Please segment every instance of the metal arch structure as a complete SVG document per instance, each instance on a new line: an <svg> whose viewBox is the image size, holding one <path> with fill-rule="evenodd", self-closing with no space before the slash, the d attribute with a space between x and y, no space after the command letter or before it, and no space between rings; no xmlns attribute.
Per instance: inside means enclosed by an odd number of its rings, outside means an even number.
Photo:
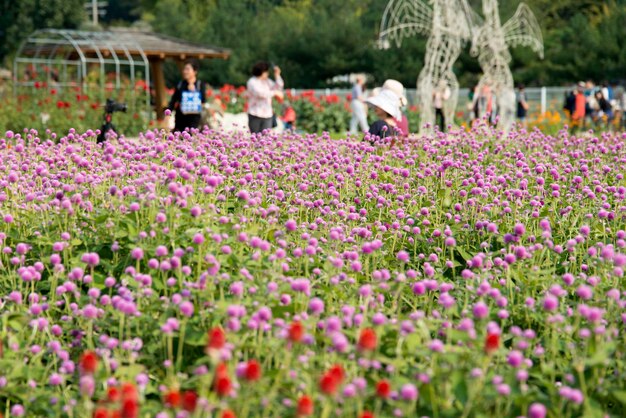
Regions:
<svg viewBox="0 0 626 418"><path fill-rule="evenodd" d="M123 38L118 37L112 32L93 32L58 29L42 29L34 32L19 46L13 66L14 86L15 91L21 87L34 87L37 80L24 79L19 76L24 68L42 68L47 86L61 88L66 87L79 88L86 91L91 87L87 80L89 66L99 66L99 88L104 89L107 70L107 66L115 67L115 89L120 90L123 73L129 77L132 87L131 94L135 94L135 83L139 69L143 70L143 79L148 87L150 83L150 64L147 56L138 43L127 37ZM151 109L149 89L145 93L145 104L147 112ZM53 81L53 71L58 71L58 79Z"/></svg>
<svg viewBox="0 0 626 418"><path fill-rule="evenodd" d="M460 54L465 42L473 39L475 28L481 24L481 19L471 8L467 0L390 0L383 15L379 37L379 45L384 48L389 46L392 42L399 46L404 38L419 35L428 35L424 66L419 75L417 83L418 97L421 113L420 133L431 132L435 119L433 95L440 86L445 85L450 91L449 99L444 103L444 113L447 121L452 121L458 100L459 84L453 70L453 66Z"/></svg>
<svg viewBox="0 0 626 418"><path fill-rule="evenodd" d="M501 24L497 0L483 0L482 5L485 18L484 24L475 31L475 36L472 43L471 54L477 57L483 73L478 85L478 92L488 89L495 93L499 120L499 124L507 133L515 119L515 110L516 102L513 77L509 67L511 57L508 48L518 46L528 46L543 59L543 39L540 27L532 11L525 3L521 3L513 17L503 25Z"/></svg>

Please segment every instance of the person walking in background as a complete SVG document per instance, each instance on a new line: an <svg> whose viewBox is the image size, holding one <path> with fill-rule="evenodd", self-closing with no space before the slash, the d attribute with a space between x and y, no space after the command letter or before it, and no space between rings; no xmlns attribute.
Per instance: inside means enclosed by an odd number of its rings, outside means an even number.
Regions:
<svg viewBox="0 0 626 418"><path fill-rule="evenodd" d="M365 102L366 99L364 94L365 86L365 76L361 75L357 75L355 84L352 89L351 109L352 113L349 131L350 134L356 134L357 126L361 128L361 132L367 132L369 128L367 120L367 108Z"/></svg>
<svg viewBox="0 0 626 418"><path fill-rule="evenodd" d="M269 79L270 64L266 62L259 62L252 68L252 76L247 83L248 107L248 122L251 133L259 133L272 128L274 115L272 105L272 99L275 97L282 99L283 95L284 82L281 76L281 69L277 66L273 66L274 80Z"/></svg>
<svg viewBox="0 0 626 418"><path fill-rule="evenodd" d="M382 87L383 90L389 90L393 92L398 96L400 108L400 117L396 119L396 128L400 136L409 136L409 125L407 116L402 112L402 108L406 106L408 102L404 93L404 87L399 81L391 79L387 79L384 83Z"/></svg>
<svg viewBox="0 0 626 418"><path fill-rule="evenodd" d="M577 87L573 85L573 88L565 93L563 108L565 110L570 122L570 126L572 125L574 112L575 111L576 91Z"/></svg>
<svg viewBox="0 0 626 418"><path fill-rule="evenodd" d="M527 115L529 107L526 97L525 88L524 84L519 84L518 91L516 100L517 106L517 117L521 125L525 128L527 128Z"/></svg>
<svg viewBox="0 0 626 418"><path fill-rule="evenodd" d="M444 107L445 103L450 97L451 93L450 89L447 84L444 80L440 80L439 84L433 93L433 103L435 110L435 116L436 124L441 132L445 132L447 127L445 118Z"/></svg>
<svg viewBox="0 0 626 418"><path fill-rule="evenodd" d="M167 108L171 111L175 112L175 119L174 132L181 132L186 129L199 128L202 112L202 106L206 100L205 92L206 88L205 83L199 81L197 77L199 69L199 65L197 61L193 60L189 60L184 63L182 71L182 76L183 80L178 83Z"/></svg>

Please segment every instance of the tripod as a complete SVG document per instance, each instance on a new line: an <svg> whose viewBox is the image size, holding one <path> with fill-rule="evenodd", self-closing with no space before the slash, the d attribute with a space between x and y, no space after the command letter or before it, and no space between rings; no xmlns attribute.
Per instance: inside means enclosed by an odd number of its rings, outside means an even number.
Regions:
<svg viewBox="0 0 626 418"><path fill-rule="evenodd" d="M111 131L116 132L116 129L112 122L112 112L105 112L104 117L104 121L97 139L97 143L101 143L106 141L107 137L107 134Z"/></svg>

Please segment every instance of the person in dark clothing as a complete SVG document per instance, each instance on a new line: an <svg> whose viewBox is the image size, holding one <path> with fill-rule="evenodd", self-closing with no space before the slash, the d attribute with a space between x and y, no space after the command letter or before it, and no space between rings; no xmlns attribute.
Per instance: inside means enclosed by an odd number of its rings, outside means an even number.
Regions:
<svg viewBox="0 0 626 418"><path fill-rule="evenodd" d="M205 83L201 82L197 77L199 66L198 62L194 60L189 60L184 63L182 74L183 80L178 83L175 91L171 98L168 109L175 112L175 124L174 131L181 132L186 129L199 128L201 120L202 106L206 100L205 92L206 88Z"/></svg>
<svg viewBox="0 0 626 418"><path fill-rule="evenodd" d="M377 119L370 127L368 134L371 142L376 142L381 139L396 137L397 118L401 117L400 106L400 100L397 94L390 90L381 88L380 92L373 97L368 98L366 102L374 108Z"/></svg>
<svg viewBox="0 0 626 418"><path fill-rule="evenodd" d="M576 88L571 89L573 90L568 91L565 95L563 108L567 113L570 118L570 122L573 117L575 109L576 96L575 92Z"/></svg>
<svg viewBox="0 0 626 418"><path fill-rule="evenodd" d="M595 96L598 108L594 118L596 123L597 123L605 118L608 126L611 123L613 118L613 114L612 107L609 101L603 95L602 91L596 91Z"/></svg>
<svg viewBox="0 0 626 418"><path fill-rule="evenodd" d="M517 92L516 102L517 106L516 113L517 118L522 126L525 128L527 127L527 117L529 106L526 98L525 87L523 84L520 84L518 88L518 94Z"/></svg>

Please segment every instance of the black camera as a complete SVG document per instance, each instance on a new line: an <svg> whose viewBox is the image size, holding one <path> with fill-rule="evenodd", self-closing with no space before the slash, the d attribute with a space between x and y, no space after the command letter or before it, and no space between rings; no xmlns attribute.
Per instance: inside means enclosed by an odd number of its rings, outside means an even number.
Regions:
<svg viewBox="0 0 626 418"><path fill-rule="evenodd" d="M110 114L116 112L126 112L127 110L127 105L124 103L119 103L111 99L107 99L105 106L105 113L109 113Z"/></svg>
<svg viewBox="0 0 626 418"><path fill-rule="evenodd" d="M112 131L115 133L116 129L112 122L112 117L113 113L118 112L127 112L127 105L124 103L119 103L111 99L107 99L104 108L104 121L97 139L97 143L105 142L107 138L107 134Z"/></svg>

